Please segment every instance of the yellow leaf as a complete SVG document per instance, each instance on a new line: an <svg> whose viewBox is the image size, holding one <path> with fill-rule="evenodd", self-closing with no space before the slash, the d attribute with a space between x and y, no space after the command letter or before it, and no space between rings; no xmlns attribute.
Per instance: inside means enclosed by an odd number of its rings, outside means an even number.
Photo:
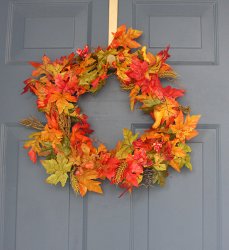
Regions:
<svg viewBox="0 0 229 250"><path fill-rule="evenodd" d="M184 122L184 116L182 112L180 110L179 114L175 120L175 124L169 126L171 127L172 132L176 134L176 138L177 138L182 142L186 141L185 140L185 139L189 140L197 135L198 135L198 131L195 130L196 127L199 120L201 116L199 115L192 115L194 116L187 115L187 116Z"/></svg>
<svg viewBox="0 0 229 250"><path fill-rule="evenodd" d="M69 162L67 158L63 155L62 154L58 154L57 157L57 159L45 160L40 161L46 170L47 174L51 174L46 180L47 183L55 185L60 182L62 186L63 187L64 187L68 178L68 174L71 170L72 166L72 162Z"/></svg>
<svg viewBox="0 0 229 250"><path fill-rule="evenodd" d="M167 166L164 162L163 164L164 161L164 158L160 155L159 154L155 154L154 157L154 162L153 167L158 171L163 171L167 170Z"/></svg>
<svg viewBox="0 0 229 250"><path fill-rule="evenodd" d="M169 124L170 120L171 119L177 116L179 112L178 109L179 105L175 100L167 98L165 98L164 102L158 105L156 105L154 110L153 111L153 116L155 120L155 121L152 127L154 128L158 128L163 122L166 122L167 126Z"/></svg>
<svg viewBox="0 0 229 250"><path fill-rule="evenodd" d="M57 92L53 94L52 94L48 101L49 103L53 103L55 102L59 113L60 115L63 111L67 114L69 114L69 110L73 109L74 107L74 105L70 102L75 102L77 101L76 97L72 96L68 93L64 93L62 94Z"/></svg>

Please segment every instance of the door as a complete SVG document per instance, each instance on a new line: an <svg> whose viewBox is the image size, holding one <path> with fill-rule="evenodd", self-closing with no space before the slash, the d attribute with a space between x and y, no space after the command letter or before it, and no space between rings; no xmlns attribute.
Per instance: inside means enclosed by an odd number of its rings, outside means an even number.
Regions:
<svg viewBox="0 0 229 250"><path fill-rule="evenodd" d="M35 0L15 2L2 0L0 12L0 54L1 90L0 94L1 148L0 189L1 193L0 214L0 250L7 250L127 250L229 250L229 217L227 212L229 208L229 170L227 166L227 147L229 140L227 109L227 72L229 53L228 46L229 42L228 17L229 4L227 0L211 1L205 0L153 1L119 0L119 24L126 24L145 32L140 41L154 53L170 43L172 56L170 62L180 75L178 86L188 90L181 103L191 106L193 114L202 114L201 124L198 128L199 136L191 141L193 172L185 171L181 174L171 172L167 184L164 188L155 187L148 189L141 188L118 199L121 190L107 183L103 185L104 195L90 194L84 198L76 197L68 185L64 189L44 184L45 172L39 163L35 166L31 163L22 147L23 142L31 131L17 124L20 119L30 115L44 119L36 110L34 103L35 99L29 94L21 96L22 82L32 72L26 61L39 61L44 52L53 59L88 44L92 47L107 46L108 14L108 0L76 1L39 1ZM128 94L120 90L117 78L109 78L104 88L95 96L85 95L80 102L82 109L89 117L89 121L96 132L94 136L111 148L122 136L122 128L126 127L140 133L151 124L150 119L139 110L130 113Z"/></svg>

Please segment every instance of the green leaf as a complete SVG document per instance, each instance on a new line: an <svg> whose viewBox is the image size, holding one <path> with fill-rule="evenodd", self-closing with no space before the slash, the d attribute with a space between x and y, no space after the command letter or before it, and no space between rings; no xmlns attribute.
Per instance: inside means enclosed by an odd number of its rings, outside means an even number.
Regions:
<svg viewBox="0 0 229 250"><path fill-rule="evenodd" d="M124 128L123 131L124 140L125 144L132 145L133 142L137 139L139 134L138 133L134 135L133 135L132 131L126 128Z"/></svg>
<svg viewBox="0 0 229 250"><path fill-rule="evenodd" d="M156 170L161 171L167 170L167 165L165 164L160 164L152 166L156 169Z"/></svg>
<svg viewBox="0 0 229 250"><path fill-rule="evenodd" d="M132 131L128 129L124 128L123 131L124 140L123 140L120 148L116 154L116 157L119 159L123 159L127 157L127 155L132 153L133 151L133 147L132 143L138 138L138 134L133 135Z"/></svg>
<svg viewBox="0 0 229 250"><path fill-rule="evenodd" d="M166 177L168 176L168 172L166 171L156 171L155 169L153 176L153 184L157 184L156 183L160 185L162 187L165 185L166 181Z"/></svg>
<svg viewBox="0 0 229 250"><path fill-rule="evenodd" d="M146 112L150 112L155 108L153 107L162 103L160 99L150 96L147 97L149 98L142 100L143 105L141 107L142 110Z"/></svg>
<svg viewBox="0 0 229 250"><path fill-rule="evenodd" d="M46 170L47 174L51 174L46 180L47 183L55 185L60 182L62 186L63 187L64 187L68 178L68 174L71 170L73 163L68 161L68 160L64 155L60 154L58 154L56 158L57 159L43 160L41 162L42 164Z"/></svg>
<svg viewBox="0 0 229 250"><path fill-rule="evenodd" d="M46 169L46 173L48 174L52 174L56 172L57 171L59 166L58 165L58 164L55 159L52 159L48 160L42 160L41 162L45 169Z"/></svg>
<svg viewBox="0 0 229 250"><path fill-rule="evenodd" d="M69 138L65 136L62 141L61 144L57 145L58 149L63 152L65 156L68 156L71 152L70 144L70 140L68 139Z"/></svg>
<svg viewBox="0 0 229 250"><path fill-rule="evenodd" d="M187 154L185 158L185 166L190 170L192 170L191 158L189 154Z"/></svg>

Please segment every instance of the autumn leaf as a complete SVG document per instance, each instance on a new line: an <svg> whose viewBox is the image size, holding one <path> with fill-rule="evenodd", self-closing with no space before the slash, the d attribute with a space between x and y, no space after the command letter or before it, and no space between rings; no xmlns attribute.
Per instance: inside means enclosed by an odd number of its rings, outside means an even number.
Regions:
<svg viewBox="0 0 229 250"><path fill-rule="evenodd" d="M137 48L141 46L141 45L134 40L135 39L141 36L142 32L143 31L135 30L130 28L127 30L125 25L121 25L123 26L118 27L117 31L113 35L114 37L110 45L108 46L111 48L117 48L121 46L125 48Z"/></svg>
<svg viewBox="0 0 229 250"><path fill-rule="evenodd" d="M137 85L135 85L135 86L131 91L129 95L130 99L130 107L131 111L133 111L136 100L136 97L140 91L140 87Z"/></svg>
<svg viewBox="0 0 229 250"><path fill-rule="evenodd" d="M83 59L85 59L87 56L89 52L89 48L88 45L84 45L86 46L82 49L78 48L76 51L77 54Z"/></svg>
<svg viewBox="0 0 229 250"><path fill-rule="evenodd" d="M178 89L170 87L172 86L168 86L162 89L162 91L164 96L167 97L176 99L177 98L183 96L185 91L182 89Z"/></svg>
<svg viewBox="0 0 229 250"><path fill-rule="evenodd" d="M156 183L160 185L162 188L165 185L166 181L166 177L168 176L168 172L166 171L158 171L154 170L153 173L153 175L152 180L153 184L157 184Z"/></svg>
<svg viewBox="0 0 229 250"><path fill-rule="evenodd" d="M44 129L40 134L40 138L41 142L50 142L55 149L56 145L60 144L63 137L63 132L59 130L53 128L49 128L47 124Z"/></svg>
<svg viewBox="0 0 229 250"><path fill-rule="evenodd" d="M37 132L35 133L31 133L29 136L29 138L32 140L29 140L24 143L24 147L25 149L29 149L30 147L30 150L28 152L28 156L29 156L31 161L34 163L36 163L37 159L37 153L38 155L41 151L41 146L40 142L41 136L41 132Z"/></svg>
<svg viewBox="0 0 229 250"><path fill-rule="evenodd" d="M86 196L84 195L88 192L86 191L90 191L98 193L103 193L103 192L100 185L102 183L99 181L94 180L98 178L98 173L96 170L90 169L88 170L84 170L82 174L76 175L78 183L79 188L79 192L81 196Z"/></svg>
<svg viewBox="0 0 229 250"><path fill-rule="evenodd" d="M128 154L132 153L133 149L133 142L137 139L138 135L138 134L133 135L131 130L124 128L123 131L124 140L121 143L120 147L116 153L116 157L119 159L123 159L127 157Z"/></svg>
<svg viewBox="0 0 229 250"><path fill-rule="evenodd" d="M187 144L183 143L174 143L173 147L172 145L172 150L171 152L173 156L173 159L169 161L170 166L173 167L176 171L180 172L180 169L184 166L185 166L190 170L192 170L192 165L190 160L191 160L189 153L191 152L191 149Z"/></svg>
<svg viewBox="0 0 229 250"><path fill-rule="evenodd" d="M67 114L69 114L69 110L74 109L74 105L70 102L76 102L77 100L78 99L74 96L73 96L66 92L62 94L57 92L53 94L52 94L49 99L48 102L51 103L56 103L57 108L60 115L63 111Z"/></svg>
<svg viewBox="0 0 229 250"><path fill-rule="evenodd" d="M120 161L109 152L107 152L106 148L101 147L103 148L99 149L98 148L99 158L97 163L99 167L99 174L100 178L104 178L104 177L110 180L114 177L117 171L118 166L119 168ZM102 145L101 143L100 145Z"/></svg>
<svg viewBox="0 0 229 250"><path fill-rule="evenodd" d="M158 105L162 103L162 101L158 98L154 96L148 95L140 95L136 97L136 101L137 100L143 103L143 105L141 107L142 110L146 112L152 112L156 105Z"/></svg>
<svg viewBox="0 0 229 250"><path fill-rule="evenodd" d="M177 78L177 73L173 70L171 66L165 63L162 63L161 67L159 68L158 75L161 78L173 78L173 79Z"/></svg>
<svg viewBox="0 0 229 250"><path fill-rule="evenodd" d="M163 171L167 170L167 166L164 162L164 157L163 159L162 155L158 154L155 154L153 157L154 162L153 165L154 169L156 169L158 171Z"/></svg>
<svg viewBox="0 0 229 250"><path fill-rule="evenodd" d="M28 152L28 155L33 163L36 163L37 159L37 156L35 151L31 148Z"/></svg>
<svg viewBox="0 0 229 250"><path fill-rule="evenodd" d="M154 128L158 128L163 122L166 122L167 126L171 121L171 120L177 116L179 112L178 110L179 104L174 100L169 98L165 98L163 102L155 107L155 108L151 114L152 114L155 121L152 127Z"/></svg>
<svg viewBox="0 0 229 250"><path fill-rule="evenodd" d="M68 178L68 174L71 170L72 166L72 162L69 162L68 158L61 154L58 154L56 159L46 160L42 160L41 162L44 167L46 170L47 174L51 174L50 175L46 180L47 183L55 185L60 182L62 186L63 187L64 187Z"/></svg>
<svg viewBox="0 0 229 250"><path fill-rule="evenodd" d="M137 82L142 81L146 79L149 79L148 70L149 66L147 62L141 60L136 56L132 58L132 63L131 63L129 71L126 73L129 77L133 79Z"/></svg>
<svg viewBox="0 0 229 250"><path fill-rule="evenodd" d="M184 140L189 140L194 137L198 135L198 131L196 130L195 129L200 118L200 115L192 115L194 116L187 115L185 120L184 121L184 116L182 112L180 111L176 119L175 120L175 124L171 124L170 127L173 133L175 133L176 137L177 138L182 142L186 141Z"/></svg>
<svg viewBox="0 0 229 250"><path fill-rule="evenodd" d="M56 62L52 62L48 56L46 55L45 54L42 58L42 63L32 62L29 63L36 69L32 72L32 76L37 77L41 75L50 75L55 77L56 75L60 73L64 66Z"/></svg>
<svg viewBox="0 0 229 250"><path fill-rule="evenodd" d="M156 58L152 53L148 52L146 52L146 46L143 46L141 49L140 53L141 53L144 60L145 61L149 63L150 65L154 65L156 62Z"/></svg>

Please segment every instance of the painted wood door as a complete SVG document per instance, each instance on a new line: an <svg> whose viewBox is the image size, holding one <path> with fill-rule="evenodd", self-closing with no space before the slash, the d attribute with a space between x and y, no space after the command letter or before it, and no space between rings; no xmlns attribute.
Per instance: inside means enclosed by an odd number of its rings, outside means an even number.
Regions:
<svg viewBox="0 0 229 250"><path fill-rule="evenodd" d="M1 156L0 189L1 193L0 214L0 250L7 250L127 250L229 250L229 239L227 235L229 228L229 217L227 212L229 208L229 173L227 161L229 137L227 109L228 90L227 77L229 52L228 48L229 40L229 4L227 0L212 1L184 0L151 1L119 0L119 24L125 23L130 26L143 30L145 35L139 40L155 52L170 43L172 57L170 61L181 76L179 86L187 89L187 94L181 101L186 105L191 105L193 113L202 113L199 137L191 142L193 149L192 158L193 172L184 171L181 175L172 172L164 189L156 187L147 190L143 188L134 191L132 196L127 195L119 199L120 190L108 184L103 185L104 195L89 194L83 199L75 196L68 186L64 189L44 184L45 173L40 164L34 165L30 162L22 145L30 131L17 124L20 119L30 114L42 118L35 108L34 99L31 95L20 96L23 80L30 74L31 68L25 64L30 60L38 60L45 53L54 59L88 43L92 47L107 45L108 10L108 0L78 1L14 1L2 0L0 11L0 88ZM140 132L149 126L150 120L138 110L133 113L129 111L128 94L120 90L117 79L111 77L103 89L95 96L84 96L80 103L84 112L90 116L89 120L96 132L94 136L110 147L114 146L116 141L121 138L122 128L126 127Z"/></svg>

